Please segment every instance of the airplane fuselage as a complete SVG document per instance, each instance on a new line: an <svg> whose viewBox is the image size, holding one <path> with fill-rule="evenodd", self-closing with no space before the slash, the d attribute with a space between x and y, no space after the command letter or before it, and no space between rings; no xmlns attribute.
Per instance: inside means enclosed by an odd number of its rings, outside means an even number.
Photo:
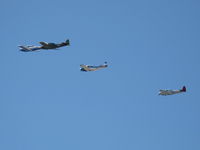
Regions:
<svg viewBox="0 0 200 150"><path fill-rule="evenodd" d="M181 93L181 91L179 90L160 90L159 95L165 95L163 96L170 95Z"/></svg>
<svg viewBox="0 0 200 150"><path fill-rule="evenodd" d="M54 43L49 43L44 45L43 44L42 49L54 49L58 48L58 45Z"/></svg>
<svg viewBox="0 0 200 150"><path fill-rule="evenodd" d="M40 42L38 42L42 45L41 48L44 49L54 49L59 48L65 46L69 46L70 44L69 40L64 41L66 42L58 43L59 44L54 43Z"/></svg>

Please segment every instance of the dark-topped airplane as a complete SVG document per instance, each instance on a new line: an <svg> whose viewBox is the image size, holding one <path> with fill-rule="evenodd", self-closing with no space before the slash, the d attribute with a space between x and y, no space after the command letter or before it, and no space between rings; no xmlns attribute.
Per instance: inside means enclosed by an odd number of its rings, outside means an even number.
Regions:
<svg viewBox="0 0 200 150"><path fill-rule="evenodd" d="M68 46L70 45L70 41L68 40L64 41L66 42L58 43L59 44L53 43L39 42L41 45L42 46L23 46L21 45L17 47L20 47L20 51L26 52L37 51L43 49L43 50L56 49L64 46Z"/></svg>

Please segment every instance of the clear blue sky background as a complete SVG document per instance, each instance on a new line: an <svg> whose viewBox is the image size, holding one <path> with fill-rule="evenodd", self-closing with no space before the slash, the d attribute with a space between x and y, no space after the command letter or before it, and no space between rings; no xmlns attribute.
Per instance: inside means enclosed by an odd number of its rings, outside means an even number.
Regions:
<svg viewBox="0 0 200 150"><path fill-rule="evenodd" d="M200 2L196 0L101 0L72 0L1 0L0 11L1 24L0 33L1 45L0 66L1 70L0 77L0 150L7 150L200 150L200 108L200 98L199 94L200 78ZM72 46L62 48L56 51L46 51L23 53L18 50L18 45L39 45L38 41L55 42L64 42L69 37ZM79 64L101 64L105 61L109 62L109 68L93 72L80 72ZM178 89L185 85L188 89L187 93L170 96L158 96L159 89Z"/></svg>

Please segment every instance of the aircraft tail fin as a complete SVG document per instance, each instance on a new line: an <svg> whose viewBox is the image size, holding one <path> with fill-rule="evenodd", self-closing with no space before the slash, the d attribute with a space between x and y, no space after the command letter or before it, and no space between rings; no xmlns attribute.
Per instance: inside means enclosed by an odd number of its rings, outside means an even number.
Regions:
<svg viewBox="0 0 200 150"><path fill-rule="evenodd" d="M186 87L184 85L183 88L179 91L183 92L186 92Z"/></svg>
<svg viewBox="0 0 200 150"><path fill-rule="evenodd" d="M59 44L58 43L58 47L67 46L71 45L70 44L70 42L68 38L66 41Z"/></svg>
<svg viewBox="0 0 200 150"><path fill-rule="evenodd" d="M65 45L70 45L70 42L68 38L65 42L67 44Z"/></svg>
<svg viewBox="0 0 200 150"><path fill-rule="evenodd" d="M107 62L105 60L104 65L106 67L108 67Z"/></svg>

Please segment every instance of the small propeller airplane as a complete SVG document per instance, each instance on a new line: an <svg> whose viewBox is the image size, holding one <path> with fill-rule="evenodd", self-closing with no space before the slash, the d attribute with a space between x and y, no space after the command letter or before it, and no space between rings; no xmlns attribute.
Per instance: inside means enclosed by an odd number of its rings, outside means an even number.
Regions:
<svg viewBox="0 0 200 150"><path fill-rule="evenodd" d="M95 66L85 65L81 64L80 66L80 68L81 66L80 71L88 72L89 71L95 71L101 69L109 67L108 66L106 61L103 65Z"/></svg>
<svg viewBox="0 0 200 150"><path fill-rule="evenodd" d="M58 44L54 43L38 42L42 45L40 46L31 46L33 45L29 46L22 46L24 45L17 46L21 49L19 50L25 52L30 52L39 50L43 49L45 50L52 49L56 49L61 47L70 45L70 41L69 40L65 40L67 41Z"/></svg>
<svg viewBox="0 0 200 150"><path fill-rule="evenodd" d="M184 85L183 88L178 90L160 90L159 95L163 95L163 96L176 94L186 92L186 88Z"/></svg>

